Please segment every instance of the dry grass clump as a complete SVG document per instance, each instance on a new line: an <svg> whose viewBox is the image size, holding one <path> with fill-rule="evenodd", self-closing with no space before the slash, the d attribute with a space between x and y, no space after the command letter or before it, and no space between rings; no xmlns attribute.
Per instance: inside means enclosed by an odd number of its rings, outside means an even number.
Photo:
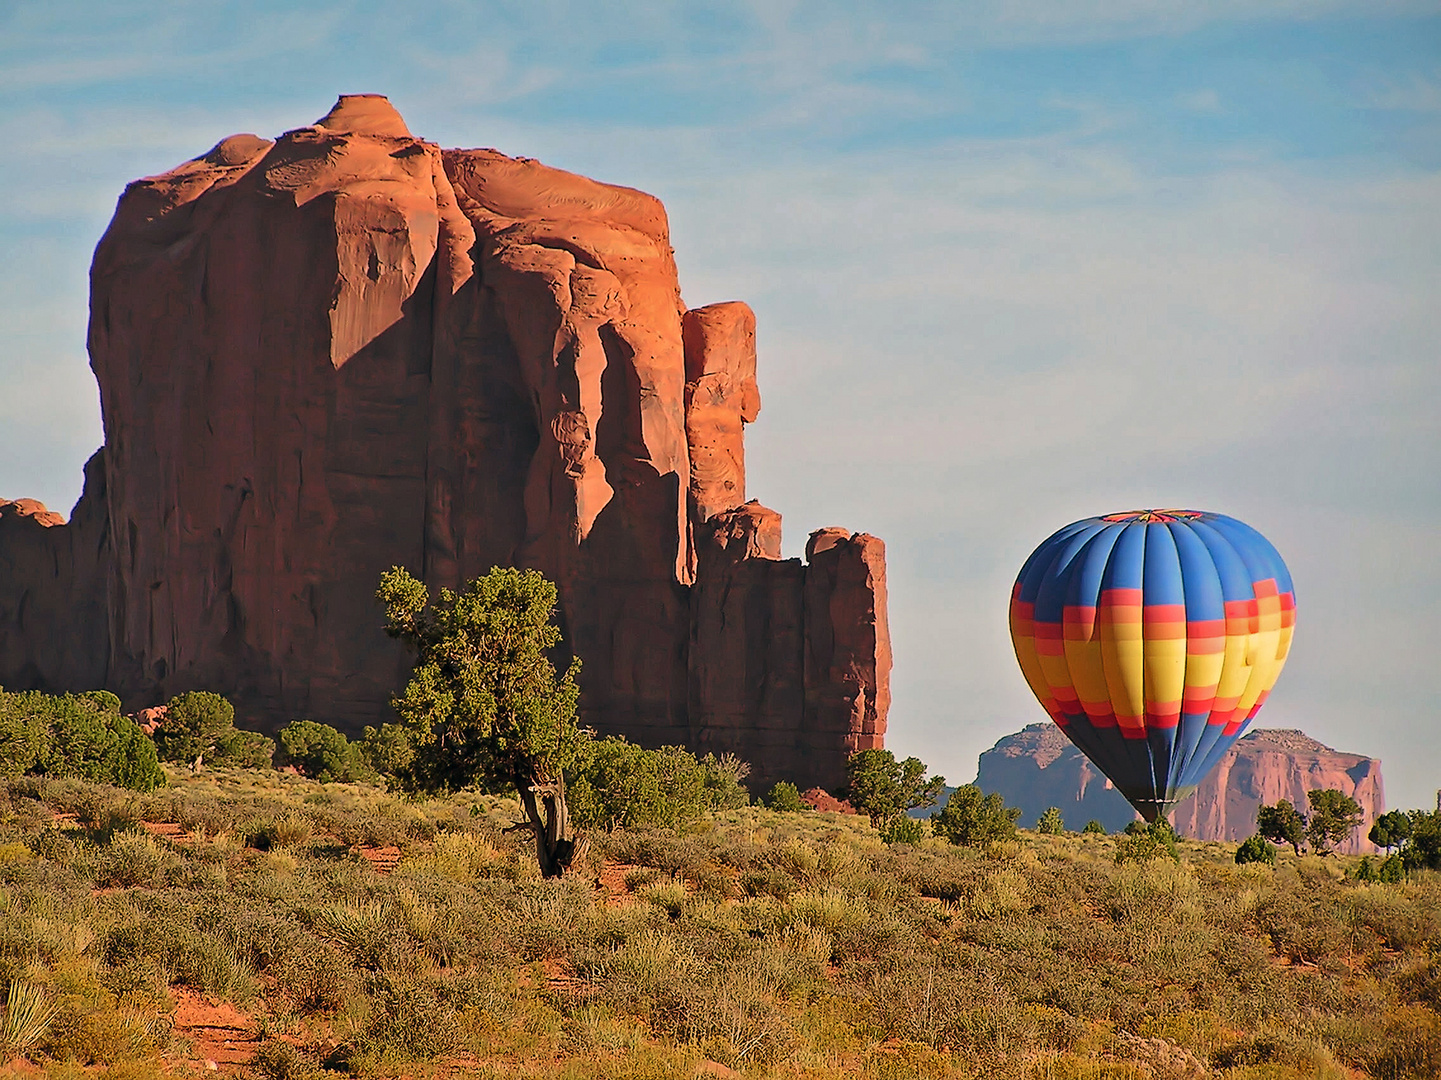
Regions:
<svg viewBox="0 0 1441 1080"><path fill-rule="evenodd" d="M555 883L538 879L530 849L501 830L516 817L515 804L469 796L406 803L368 785L319 784L279 773L172 773L172 787L145 796L81 782L22 778L0 788L0 1059L21 1054L47 1076L150 1076L189 1059L197 1034L175 1023L183 993L231 1003L255 1029L250 1076L686 1077L708 1062L754 1078L960 1077L1290 1080L1315 1077L1399 1079L1441 1076L1441 879L1427 874L1399 886L1347 881L1348 859L1281 859L1277 868L1234 865L1227 845L1180 844L1180 861L1116 862L1114 837L1030 834L977 851L936 840L887 847L862 818L750 808L727 812L688 832L624 831L594 836L578 871ZM381 848L393 852L384 865L363 857Z"/></svg>

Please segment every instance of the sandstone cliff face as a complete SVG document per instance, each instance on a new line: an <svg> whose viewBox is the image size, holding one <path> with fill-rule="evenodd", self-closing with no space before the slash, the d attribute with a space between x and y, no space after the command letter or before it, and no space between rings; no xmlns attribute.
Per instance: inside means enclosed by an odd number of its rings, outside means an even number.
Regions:
<svg viewBox="0 0 1441 1080"><path fill-rule="evenodd" d="M873 538L825 529L802 562L779 559L780 515L745 501L743 433L758 414L754 315L740 302L687 311L681 301L664 208L653 197L487 150L445 151L413 136L385 98L346 96L321 121L271 140L233 135L199 158L128 187L92 264L90 354L100 388L107 443L70 525L12 511L0 516L0 679L63 689L108 685L137 707L196 686L228 693L246 716L272 725L307 716L351 729L383 719L408 658L384 636L371 594L382 569L397 563L451 587L496 565L536 566L559 583L566 640L583 661L584 716L601 731L738 753L755 763L758 779L837 784L847 750L880 743L889 701L883 546ZM99 629L87 637L77 630L82 609Z"/></svg>
<svg viewBox="0 0 1441 1080"><path fill-rule="evenodd" d="M1305 810L1307 790L1336 789L1356 799L1365 811L1365 824L1340 850L1353 853L1373 850L1364 837L1370 822L1386 810L1379 760L1335 751L1298 731L1258 729L1240 739L1202 782L1195 795L1179 804L1171 817L1178 832L1193 839L1239 841L1254 834L1257 806L1285 799ZM1093 818L1114 832L1137 818L1133 809L1054 724L1042 722L1005 738L980 756L977 784L987 792L995 791L1023 810L1022 825L1032 825L1046 806L1060 807L1068 827L1076 830Z"/></svg>
<svg viewBox="0 0 1441 1080"><path fill-rule="evenodd" d="M105 465L102 451L87 462L85 492L69 522L34 499L0 500L0 686L13 691L60 686L104 686L109 658L104 570L109 558L109 538L105 509Z"/></svg>

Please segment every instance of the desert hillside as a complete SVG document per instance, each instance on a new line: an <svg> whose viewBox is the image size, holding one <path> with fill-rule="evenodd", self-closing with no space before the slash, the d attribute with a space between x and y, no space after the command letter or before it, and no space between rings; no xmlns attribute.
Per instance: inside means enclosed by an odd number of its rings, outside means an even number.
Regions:
<svg viewBox="0 0 1441 1080"><path fill-rule="evenodd" d="M573 872L558 882L539 881L534 854L505 832L516 806L489 796L403 801L372 785L318 783L275 771L169 769L169 787L144 795L74 780L9 779L0 792L0 979L9 988L5 1077L204 1075L272 1077L806 1077L1226 1078L1260 1080L1432 1077L1441 1072L1441 876L1422 871L1400 885L1350 881L1356 859L1280 856L1278 867L1236 866L1230 844L1181 842L1179 858L1116 863L1118 837L1034 834L973 849L930 837L916 845L883 843L864 817L748 808L723 812L685 830L592 832Z"/></svg>

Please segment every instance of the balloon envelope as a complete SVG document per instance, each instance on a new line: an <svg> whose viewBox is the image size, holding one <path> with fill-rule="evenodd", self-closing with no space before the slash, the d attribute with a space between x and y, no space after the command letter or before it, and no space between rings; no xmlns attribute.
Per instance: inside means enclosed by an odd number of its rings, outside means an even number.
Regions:
<svg viewBox="0 0 1441 1080"><path fill-rule="evenodd" d="M1062 528L1038 547L1024 564L1013 590L1009 620L1016 654L1030 687L1056 723L1149 822L1163 815L1189 794L1244 731L1269 694L1286 659L1294 629L1294 592L1288 569L1272 545L1251 527L1224 515L1190 510L1147 510L1084 519Z"/></svg>

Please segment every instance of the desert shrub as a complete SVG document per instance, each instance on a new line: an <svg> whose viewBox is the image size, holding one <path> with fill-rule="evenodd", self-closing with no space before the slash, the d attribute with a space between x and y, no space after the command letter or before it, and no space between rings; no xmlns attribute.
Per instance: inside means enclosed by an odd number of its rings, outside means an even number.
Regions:
<svg viewBox="0 0 1441 1080"><path fill-rule="evenodd" d="M173 697L168 703L154 733L154 740L162 759L170 762L189 763L213 751L222 732L233 727L234 708L222 695L201 691L191 691Z"/></svg>
<svg viewBox="0 0 1441 1080"><path fill-rule="evenodd" d="M702 773L705 805L708 810L731 810L750 805L751 799L743 783L750 773L750 765L729 753L718 755L708 753L698 760Z"/></svg>
<svg viewBox="0 0 1441 1080"><path fill-rule="evenodd" d="M1377 871L1370 856L1366 854L1360 861L1355 868L1352 875L1353 880L1363 883L1375 883L1378 879ZM1238 862L1240 861L1238 851Z"/></svg>
<svg viewBox="0 0 1441 1080"><path fill-rule="evenodd" d="M37 693L12 694L0 691L0 775L16 777L30 773L48 746L48 725L43 721L47 711L39 707L45 696Z"/></svg>
<svg viewBox="0 0 1441 1080"><path fill-rule="evenodd" d="M272 767L276 747L273 739L260 733L237 728L233 728L222 733L209 760L214 765L253 769L268 769Z"/></svg>
<svg viewBox="0 0 1441 1080"><path fill-rule="evenodd" d="M880 831L881 839L888 844L919 844L926 838L927 831L922 821L902 815L882 824Z"/></svg>
<svg viewBox="0 0 1441 1080"><path fill-rule="evenodd" d="M272 762L274 742L266 736L236 728L234 724L234 707L221 695L204 691L189 691L173 697L168 703L155 731L154 740L161 759L170 762L188 764L199 762L217 766L232 766L246 768L269 768Z"/></svg>
<svg viewBox="0 0 1441 1080"><path fill-rule="evenodd" d="M250 1064L264 1080L316 1080L333 1074L322 1071L318 1057L284 1040L272 1037L264 1039L257 1048Z"/></svg>
<svg viewBox="0 0 1441 1080"><path fill-rule="evenodd" d="M1114 861L1118 864L1130 862L1146 862L1163 856L1179 862L1175 830L1165 818L1159 818L1154 822L1148 823L1137 821L1128 825L1123 836L1118 840Z"/></svg>
<svg viewBox="0 0 1441 1080"><path fill-rule="evenodd" d="M1098 820L1093 819L1088 821L1082 830L1082 835L1106 835L1106 831L1104 827Z"/></svg>
<svg viewBox="0 0 1441 1080"><path fill-rule="evenodd" d="M753 897L768 896L781 900L785 900L800 887L796 879L778 868L767 867L762 869L750 870L743 873L740 882L741 888L745 895Z"/></svg>
<svg viewBox="0 0 1441 1080"><path fill-rule="evenodd" d="M271 820L255 824L247 830L247 839L251 846L264 851L269 851L303 844L310 840L314 830L312 824L305 816L294 813L287 813Z"/></svg>
<svg viewBox="0 0 1441 1080"><path fill-rule="evenodd" d="M119 832L114 835L109 844L101 850L95 883L100 887L156 887L162 884L167 874L179 868L180 859L146 832Z"/></svg>
<svg viewBox="0 0 1441 1080"><path fill-rule="evenodd" d="M740 782L748 767L729 756L699 758L682 748L670 746L649 750L618 737L587 741L570 773L568 799L573 820L582 827L609 829L643 827L677 829L702 817L706 812L742 805L749 800Z"/></svg>
<svg viewBox="0 0 1441 1080"><path fill-rule="evenodd" d="M30 983L16 980L9 983L3 1012L0 1016L0 1055L7 1059L24 1053L45 1038L56 1018L58 1008L44 987Z"/></svg>
<svg viewBox="0 0 1441 1080"><path fill-rule="evenodd" d="M1377 872L1378 881L1389 884L1398 884L1404 879L1405 869L1403 857L1398 854L1392 854L1382 862Z"/></svg>
<svg viewBox="0 0 1441 1080"><path fill-rule="evenodd" d="M782 812L800 812L809 809L801 800L799 791L795 784L787 781L780 781L775 784L766 795L764 801L765 805L771 809Z"/></svg>
<svg viewBox="0 0 1441 1080"><path fill-rule="evenodd" d="M984 794L974 785L963 785L953 792L943 808L931 820L933 831L956 845L983 846L993 841L1012 839L1016 833L1016 822L1022 811L1018 808L1005 806L1003 797L998 793Z"/></svg>
<svg viewBox="0 0 1441 1080"><path fill-rule="evenodd" d="M0 691L0 775L18 776L25 773L89 780L147 792L165 783L153 743L133 721L120 714L118 697L99 690L81 695L49 695L38 692L11 694Z"/></svg>
<svg viewBox="0 0 1441 1080"><path fill-rule="evenodd" d="M1062 835L1065 831L1064 819L1059 807L1047 807L1039 817L1037 824L1037 831L1046 835Z"/></svg>
<svg viewBox="0 0 1441 1080"><path fill-rule="evenodd" d="M1276 862L1276 848L1263 837L1257 833L1241 843L1238 847L1234 861L1238 864L1258 863L1274 866Z"/></svg>
<svg viewBox="0 0 1441 1080"><path fill-rule="evenodd" d="M292 766L303 775L325 783L371 781L378 779L378 775L365 760L359 745L351 743L343 733L330 725L308 720L295 720L279 730L276 763L281 766Z"/></svg>
<svg viewBox="0 0 1441 1080"><path fill-rule="evenodd" d="M396 871L406 875L431 875L462 884L472 884L501 858L501 854L489 840L475 833L459 832L438 834L429 850L408 854Z"/></svg>

